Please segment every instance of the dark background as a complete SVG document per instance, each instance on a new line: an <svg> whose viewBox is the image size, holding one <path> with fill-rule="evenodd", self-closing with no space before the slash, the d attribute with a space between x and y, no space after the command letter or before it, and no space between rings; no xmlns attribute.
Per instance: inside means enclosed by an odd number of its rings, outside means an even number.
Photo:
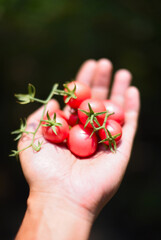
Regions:
<svg viewBox="0 0 161 240"><path fill-rule="evenodd" d="M110 239L115 240L151 239L156 240L161 238L160 222L161 216L161 192L160 188L161 182L160 172L161 168L160 145L161 126L160 122L161 116L160 106L161 70L161 1L153 0L130 1L126 0L119 1L107 0L27 0L0 0L0 7L0 82L1 130L0 186L0 239L6 240L11 239L15 236L24 215L28 193L28 187L24 179L19 162L12 158L8 157L10 150L17 148L10 133L19 127L19 117L25 117L40 105L33 104L22 107L17 104L13 96L15 92L26 92L28 82L35 85L37 89L37 97L46 98L54 82L64 82L74 78L78 68L84 60L91 58L98 59L103 57L108 58L114 63L114 71L120 68L128 68L133 74L133 84L140 89L142 106L138 129L130 162L123 182L118 192L101 213L94 224L91 235L91 240L101 240Z"/></svg>

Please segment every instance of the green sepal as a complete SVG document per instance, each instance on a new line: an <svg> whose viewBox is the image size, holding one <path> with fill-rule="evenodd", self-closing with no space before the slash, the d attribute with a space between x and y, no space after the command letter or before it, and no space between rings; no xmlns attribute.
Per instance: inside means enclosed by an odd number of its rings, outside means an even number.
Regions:
<svg viewBox="0 0 161 240"><path fill-rule="evenodd" d="M51 128L52 128L53 132L57 135L56 129L54 124Z"/></svg>
<svg viewBox="0 0 161 240"><path fill-rule="evenodd" d="M96 117L95 116L93 120L100 128L100 123L98 121Z"/></svg>
<svg viewBox="0 0 161 240"><path fill-rule="evenodd" d="M88 105L90 111L90 115L94 114L94 112L89 102Z"/></svg>
<svg viewBox="0 0 161 240"><path fill-rule="evenodd" d="M68 88L68 84L71 82L67 82L63 84L63 86L66 90L67 89L68 92L72 91ZM67 92L66 91L66 93L67 93Z"/></svg>
<svg viewBox="0 0 161 240"><path fill-rule="evenodd" d="M9 155L10 157L18 155L18 151L16 150L11 150L12 153Z"/></svg>
<svg viewBox="0 0 161 240"><path fill-rule="evenodd" d="M95 113L95 116L102 115L102 114L106 114L107 112L108 111L105 111L101 112Z"/></svg>
<svg viewBox="0 0 161 240"><path fill-rule="evenodd" d="M65 100L66 105L72 97L70 96L68 96Z"/></svg>
<svg viewBox="0 0 161 240"><path fill-rule="evenodd" d="M48 110L46 115L48 120L52 120L51 119L49 115Z"/></svg>
<svg viewBox="0 0 161 240"><path fill-rule="evenodd" d="M116 146L114 150L112 144L113 144L110 140L109 144L109 147L111 151L111 152L115 153L116 151Z"/></svg>
<svg viewBox="0 0 161 240"><path fill-rule="evenodd" d="M56 122L56 113L54 112L53 120Z"/></svg>
<svg viewBox="0 0 161 240"><path fill-rule="evenodd" d="M108 133L110 139L111 138L112 140L113 137L108 129L106 129Z"/></svg>
<svg viewBox="0 0 161 240"><path fill-rule="evenodd" d="M20 133L20 135L19 133L15 139L14 137L14 141L16 141L20 139L22 135L22 133Z"/></svg>
<svg viewBox="0 0 161 240"><path fill-rule="evenodd" d="M117 149L117 148L115 140L113 141L112 142L113 146L115 153Z"/></svg>
<svg viewBox="0 0 161 240"><path fill-rule="evenodd" d="M32 97L34 98L36 93L36 89L35 89L34 85L33 85L29 83L28 86L28 94Z"/></svg>
<svg viewBox="0 0 161 240"><path fill-rule="evenodd" d="M110 140L108 139L110 138L106 138L104 139L99 141L98 143L103 143Z"/></svg>
<svg viewBox="0 0 161 240"><path fill-rule="evenodd" d="M115 135L114 134L113 139L115 139L122 134L120 133Z"/></svg>
<svg viewBox="0 0 161 240"><path fill-rule="evenodd" d="M84 128L86 128L88 124L89 122L90 124L90 118L87 118L86 123L85 122Z"/></svg>
<svg viewBox="0 0 161 240"><path fill-rule="evenodd" d="M79 109L78 110L82 112L88 116L90 116L90 112L84 111L86 110Z"/></svg>

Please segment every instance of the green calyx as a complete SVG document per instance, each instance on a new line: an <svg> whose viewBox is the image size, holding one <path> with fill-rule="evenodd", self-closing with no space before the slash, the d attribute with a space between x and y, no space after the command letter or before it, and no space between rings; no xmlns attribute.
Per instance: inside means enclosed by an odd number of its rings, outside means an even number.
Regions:
<svg viewBox="0 0 161 240"><path fill-rule="evenodd" d="M90 104L88 103L89 108L89 112L79 109L79 111L80 111L87 115L88 117L86 122L84 128L86 128L89 122L92 125L93 129L92 134L91 132L90 138L96 132L102 129L104 129L104 130L106 134L106 138L100 141L99 142L99 143L103 143L107 141L109 142L109 147L110 149L113 153L116 152L117 148L115 139L119 136L121 135L119 134L112 136L110 132L106 127L106 122L109 116L114 114L114 112L112 113L108 113L108 111L104 112L100 112L94 113L94 112ZM103 124L102 123L101 127L97 119L97 115L98 116L104 114L105 114L105 116ZM95 122L98 126L99 127L95 127L95 123L94 125Z"/></svg>
<svg viewBox="0 0 161 240"><path fill-rule="evenodd" d="M119 134L115 134L117 135L112 136L110 132L107 128L103 128L106 134L106 138L98 142L100 143L104 143L104 142L108 141L110 150L113 152L116 152L117 148L115 139L119 136L121 135Z"/></svg>
<svg viewBox="0 0 161 240"><path fill-rule="evenodd" d="M11 150L11 154L9 154L9 157L16 157L16 159L18 159L19 151L15 150Z"/></svg>
<svg viewBox="0 0 161 240"><path fill-rule="evenodd" d="M42 100L37 98L35 98L36 91L35 87L31 84L28 84L28 94L15 94L14 96L18 99L18 103L23 104L27 104L31 102L38 102L45 105L46 104L48 103L51 98L55 95L60 95L59 91L60 91L62 90L58 90L58 86L59 86L58 84L54 84L52 90L46 100Z"/></svg>
<svg viewBox="0 0 161 240"><path fill-rule="evenodd" d="M62 126L62 124L57 122L56 121L56 113L54 113L53 119L51 119L48 112L47 113L47 120L42 120L42 121L47 123L45 124L40 124L43 126L47 127L51 127L54 133L57 135L56 128L56 126Z"/></svg>
<svg viewBox="0 0 161 240"><path fill-rule="evenodd" d="M68 84L63 84L63 85L66 90L67 91L57 89L55 90L55 94L58 95L63 96L67 96L65 100L65 103L68 103L71 98L76 99L77 97L75 94L76 88L76 84L73 89L74 90L70 90L68 87Z"/></svg>
<svg viewBox="0 0 161 240"><path fill-rule="evenodd" d="M34 101L33 99L35 96L36 90L34 86L32 84L28 84L28 94L15 94L15 96L18 100L18 103L22 104L26 104Z"/></svg>
<svg viewBox="0 0 161 240"><path fill-rule="evenodd" d="M68 103L71 98L76 99L77 98L75 94L76 88L76 84L73 89L74 90L70 90L67 85L68 84L63 84L64 88L68 91L64 91L64 95L68 97L65 99L65 103Z"/></svg>
<svg viewBox="0 0 161 240"><path fill-rule="evenodd" d="M32 145L33 149L37 152L40 150L43 143L43 141L40 142L39 140L37 145L33 143Z"/></svg>
<svg viewBox="0 0 161 240"><path fill-rule="evenodd" d="M107 113L107 111L101 112L97 112L95 113L92 108L90 104L91 103L88 103L89 111L89 112L86 111L81 109L77 109L87 115L88 117L84 126L85 129L89 123L91 124L94 129L96 129L96 126L95 128L94 123L98 125L100 128L100 124L97 119L97 116Z"/></svg>
<svg viewBox="0 0 161 240"><path fill-rule="evenodd" d="M25 132L26 128L27 123L26 125L26 119L23 121L21 118L20 120L20 128L16 130L11 132L11 134L15 134L18 136L13 140L15 141L19 140L24 132Z"/></svg>

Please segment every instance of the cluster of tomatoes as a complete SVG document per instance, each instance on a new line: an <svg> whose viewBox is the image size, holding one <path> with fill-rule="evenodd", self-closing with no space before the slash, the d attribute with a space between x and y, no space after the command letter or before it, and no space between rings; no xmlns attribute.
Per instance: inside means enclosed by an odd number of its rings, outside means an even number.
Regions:
<svg viewBox="0 0 161 240"><path fill-rule="evenodd" d="M42 124L42 130L44 138L49 141L53 143L57 143L66 142L68 149L75 155L81 157L87 157L95 153L98 146L98 142L102 142L112 148L109 149L113 149L120 140L122 135L122 126L124 123L124 110L119 106L110 100L106 100L102 101L91 97L91 89L86 85L80 82L74 81L65 85L64 91L68 93L64 97L64 103L70 106L70 110L67 115L62 110L58 110L54 113L51 109L44 118Z"/></svg>

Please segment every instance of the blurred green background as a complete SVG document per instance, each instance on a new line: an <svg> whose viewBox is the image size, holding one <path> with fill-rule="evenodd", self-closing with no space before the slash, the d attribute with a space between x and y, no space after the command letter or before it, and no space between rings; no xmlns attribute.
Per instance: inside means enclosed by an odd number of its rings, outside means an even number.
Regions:
<svg viewBox="0 0 161 240"><path fill-rule="evenodd" d="M13 141L10 132L19 127L19 118L29 114L40 105L27 105L23 107L16 104L13 93L26 92L28 82L36 86L39 98L46 98L54 82L62 83L75 77L77 70L84 60L91 58L96 59L104 57L110 59L113 63L115 71L121 68L128 68L133 73L133 84L140 89L142 106L138 129L130 162L123 182L118 192L97 218L91 233L91 240L104 240L109 239L116 240L151 239L156 240L161 239L160 221L161 223L161 176L160 172L161 166L160 150L161 142L160 138L161 132L161 127L160 95L161 83L160 79L161 71L161 1L141 0L137 2L133 0L98 0L44 0L0 0L0 53L1 97L0 105L2 110L1 119L1 147L0 170L0 208L1 213L0 226L0 238L4 240L13 239L18 229L24 215L28 193L28 187L24 179L19 162L14 159L7 157L11 149L15 149L16 145Z"/></svg>

